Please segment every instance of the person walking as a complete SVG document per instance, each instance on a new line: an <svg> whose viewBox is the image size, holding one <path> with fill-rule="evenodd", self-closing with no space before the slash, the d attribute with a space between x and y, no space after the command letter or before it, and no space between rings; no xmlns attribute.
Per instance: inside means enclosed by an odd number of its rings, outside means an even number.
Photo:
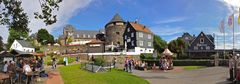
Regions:
<svg viewBox="0 0 240 84"><path fill-rule="evenodd" d="M52 61L52 65L53 69L56 69L57 65L56 58L53 58Z"/></svg>
<svg viewBox="0 0 240 84"><path fill-rule="evenodd" d="M234 68L233 70L234 64L234 59L231 53L229 56L229 74L230 78L227 80L232 80L230 81L234 80L234 74L233 76L234 72Z"/></svg>
<svg viewBox="0 0 240 84"><path fill-rule="evenodd" d="M129 61L128 59L128 67L129 71L127 71L131 73L132 71L132 63L133 65L132 60L131 58Z"/></svg>
<svg viewBox="0 0 240 84"><path fill-rule="evenodd" d="M128 58L126 58L125 63L124 67L125 65L125 71L128 72L128 63L129 65L128 61L129 63Z"/></svg>
<svg viewBox="0 0 240 84"><path fill-rule="evenodd" d="M114 68L115 68L117 60L115 56L113 59L113 64Z"/></svg>

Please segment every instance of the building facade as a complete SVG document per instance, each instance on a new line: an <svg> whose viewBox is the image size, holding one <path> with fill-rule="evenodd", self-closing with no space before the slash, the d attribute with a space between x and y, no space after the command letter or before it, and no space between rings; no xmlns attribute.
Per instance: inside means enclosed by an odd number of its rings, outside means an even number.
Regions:
<svg viewBox="0 0 240 84"><path fill-rule="evenodd" d="M185 52L187 53L190 58L210 58L211 56L212 55L216 53L215 50L214 37L211 35L207 35L202 32L200 32L200 33L196 38L194 35L192 36L188 33L184 33L181 38L185 41L186 45L189 45L185 48L187 48Z"/></svg>
<svg viewBox="0 0 240 84"><path fill-rule="evenodd" d="M100 32L96 31L90 30L76 30L76 28L75 28L71 25L67 25L63 30L63 36L62 34L59 38L59 43L62 45L84 45L89 42L91 42L91 40L96 39L96 35Z"/></svg>
<svg viewBox="0 0 240 84"><path fill-rule="evenodd" d="M24 40L14 40L14 41L11 46L10 49L10 50L15 49L13 50L18 50L24 52L32 53L35 52L35 48L28 42Z"/></svg>
<svg viewBox="0 0 240 84"><path fill-rule="evenodd" d="M153 39L154 35L150 30L150 29L143 25L138 23L139 22L127 22L126 28L123 35L124 39L123 41L125 44L125 48L127 48L127 51L131 52L144 53L153 53L154 50L153 45Z"/></svg>

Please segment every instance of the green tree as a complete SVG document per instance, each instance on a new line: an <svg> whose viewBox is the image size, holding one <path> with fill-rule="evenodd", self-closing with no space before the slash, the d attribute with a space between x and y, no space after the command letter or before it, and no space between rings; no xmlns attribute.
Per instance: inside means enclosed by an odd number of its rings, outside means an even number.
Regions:
<svg viewBox="0 0 240 84"><path fill-rule="evenodd" d="M157 50L159 54L163 52L166 47L167 49L167 45L168 46L166 41L163 40L160 36L156 35L154 35L154 40L153 44L154 46L154 50Z"/></svg>
<svg viewBox="0 0 240 84"><path fill-rule="evenodd" d="M51 34L50 35L46 29L40 29L39 31L38 29L37 37L37 41L41 43L42 45L46 44L45 45L49 43L53 44L54 42L54 38Z"/></svg>
<svg viewBox="0 0 240 84"><path fill-rule="evenodd" d="M8 28L18 28L18 26L26 26L23 28L27 28L27 25L29 21L27 18L23 18L28 16L24 13L21 5L22 1L23 0L0 0L0 22L2 25L6 25L11 26ZM56 22L57 21L56 16L58 15L54 15L58 13L53 13L56 9L58 12L59 8L59 3L63 2L61 1L63 0L38 0L39 4L40 9L41 7L41 12L36 11L36 12L32 13L34 14L36 19L42 19L43 21L46 25L50 25ZM23 24L21 25L15 25L17 24ZM15 24L13 23L18 22ZM16 27L13 27L14 26ZM21 28L20 29L21 31Z"/></svg>
<svg viewBox="0 0 240 84"><path fill-rule="evenodd" d="M2 37L0 35L0 51L2 51L4 46L4 44L2 40Z"/></svg>
<svg viewBox="0 0 240 84"><path fill-rule="evenodd" d="M182 55L184 53L185 47L185 43L183 39L179 38L174 40L173 40L169 42L168 46L169 50L175 53L177 53L177 57L181 57L179 56Z"/></svg>
<svg viewBox="0 0 240 84"><path fill-rule="evenodd" d="M15 28L10 28L9 31L9 36L7 42L8 42L7 45L8 50L9 49L14 41L15 40L24 40L28 38L28 32L27 31L23 32L20 32L14 29Z"/></svg>

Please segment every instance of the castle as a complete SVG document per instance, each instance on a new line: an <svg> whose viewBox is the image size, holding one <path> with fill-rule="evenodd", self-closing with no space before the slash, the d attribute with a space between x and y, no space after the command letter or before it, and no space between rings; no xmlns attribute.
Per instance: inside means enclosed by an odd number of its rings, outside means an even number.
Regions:
<svg viewBox="0 0 240 84"><path fill-rule="evenodd" d="M104 30L92 31L94 30L76 30L76 28L70 25L67 25L63 30L63 36L62 34L59 38L59 41L62 46L71 45L84 45L89 43L93 41L96 39L103 41L101 43L105 44L104 45L103 51L112 51L119 52L125 50L127 50L131 52L148 53L152 53L154 49L153 48L153 35L154 35L150 30L150 29L143 25L137 22L138 21L132 22L127 22L123 20L119 14L115 14L111 20L107 23L106 24ZM128 37L133 39L126 39L128 34L134 34L134 36L133 36ZM126 31L127 28L132 28L131 31ZM129 25L130 23L134 23L134 25ZM104 38L104 40L99 39L101 38ZM132 44L130 43L128 42L132 42ZM128 41L131 40L133 41Z"/></svg>

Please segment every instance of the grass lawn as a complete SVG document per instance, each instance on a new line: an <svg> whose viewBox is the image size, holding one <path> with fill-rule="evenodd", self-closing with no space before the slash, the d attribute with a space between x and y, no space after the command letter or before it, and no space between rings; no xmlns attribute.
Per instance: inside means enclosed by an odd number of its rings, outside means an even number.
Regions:
<svg viewBox="0 0 240 84"><path fill-rule="evenodd" d="M193 70L202 68L206 68L206 66L181 66L185 69L183 70Z"/></svg>
<svg viewBox="0 0 240 84"><path fill-rule="evenodd" d="M59 70L63 79L64 83L65 84L149 84L149 82L139 77L133 75L129 73L127 73L121 70L113 70L109 72L97 73L93 73L83 70L80 69L80 65L78 64L79 65L74 65L59 67Z"/></svg>

